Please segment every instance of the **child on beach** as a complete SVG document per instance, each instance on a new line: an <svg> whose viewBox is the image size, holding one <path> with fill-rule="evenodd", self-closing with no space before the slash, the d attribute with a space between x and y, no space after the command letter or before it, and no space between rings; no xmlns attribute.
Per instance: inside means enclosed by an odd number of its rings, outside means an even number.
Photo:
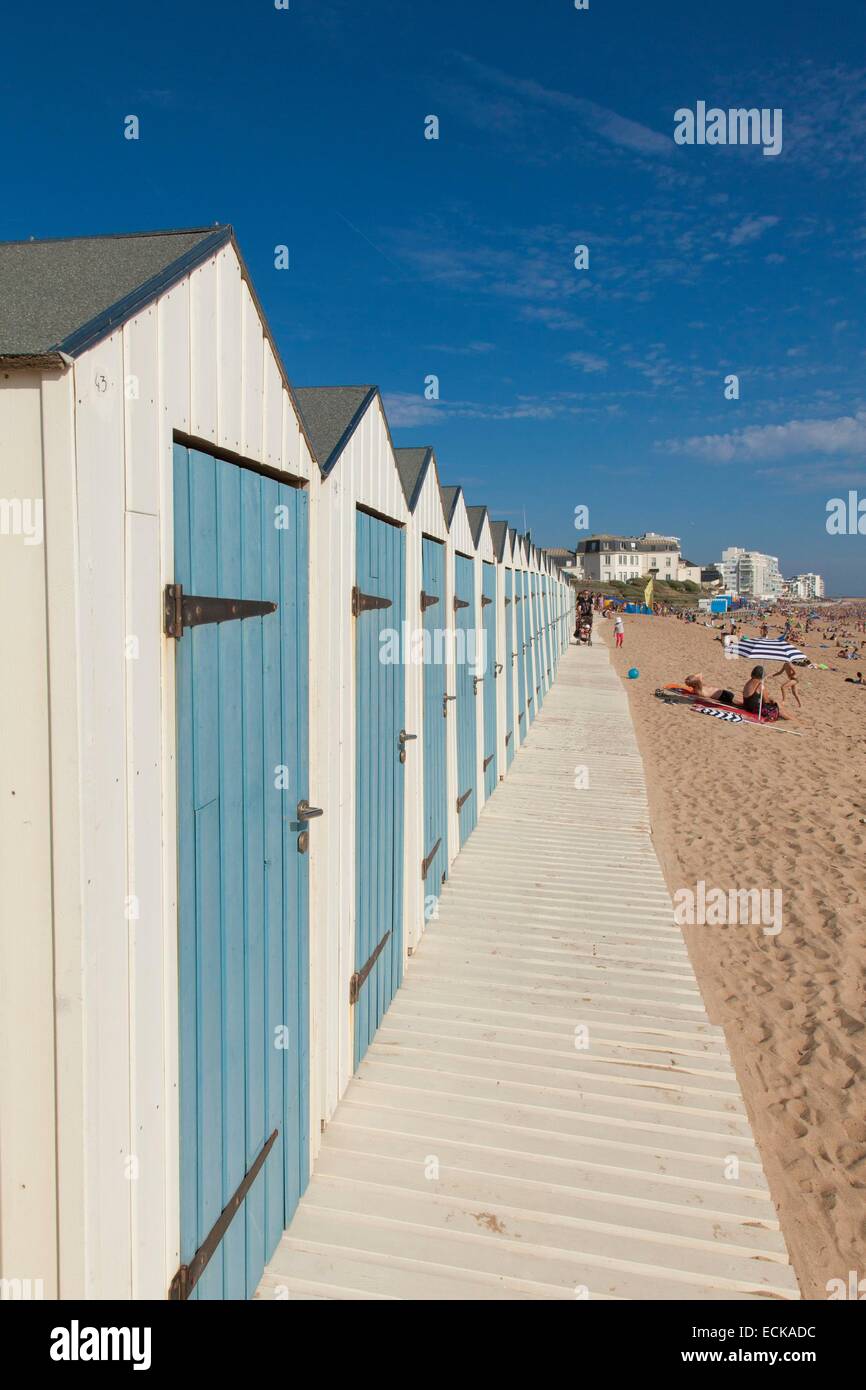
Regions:
<svg viewBox="0 0 866 1390"><path fill-rule="evenodd" d="M620 648L623 646L624 634L624 623L621 615L617 615L614 625L615 641L616 648Z"/></svg>
<svg viewBox="0 0 866 1390"><path fill-rule="evenodd" d="M798 678L796 670L790 662L784 662L778 672L774 673L771 679L783 677L780 689L781 693L781 704L785 702L787 692L791 693L798 707L802 707L798 691Z"/></svg>

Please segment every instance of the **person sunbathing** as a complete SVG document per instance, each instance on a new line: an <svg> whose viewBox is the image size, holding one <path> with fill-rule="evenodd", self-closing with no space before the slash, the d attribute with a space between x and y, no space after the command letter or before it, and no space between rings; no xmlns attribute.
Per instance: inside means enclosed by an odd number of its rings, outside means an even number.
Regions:
<svg viewBox="0 0 866 1390"><path fill-rule="evenodd" d="M684 684L699 698L714 700L723 703L734 704L734 697L732 692L724 688L707 688L704 684L704 679L701 672L685 677Z"/></svg>

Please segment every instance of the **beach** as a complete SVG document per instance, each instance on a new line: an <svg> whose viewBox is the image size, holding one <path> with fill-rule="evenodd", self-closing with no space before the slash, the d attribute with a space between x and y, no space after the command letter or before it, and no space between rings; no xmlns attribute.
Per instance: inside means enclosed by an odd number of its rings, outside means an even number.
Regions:
<svg viewBox="0 0 866 1390"><path fill-rule="evenodd" d="M753 663L725 659L717 631L669 617L626 615L624 647L614 651L612 622L596 614L594 640L604 639L626 688L647 776L653 837L670 891L704 888L780 890L781 930L758 923L683 926L685 938L711 1020L724 1028L803 1297L827 1298L827 1281L863 1273L866 1226L866 1095L864 1091L864 982L866 978L866 785L863 774L866 745L866 688L845 683L866 661L838 661L834 645L822 651L821 623L801 645L810 659L838 670L800 670L798 722L769 725L730 724L654 698L656 688L701 671L707 685L741 690ZM758 636L757 626L744 626L740 635Z"/></svg>

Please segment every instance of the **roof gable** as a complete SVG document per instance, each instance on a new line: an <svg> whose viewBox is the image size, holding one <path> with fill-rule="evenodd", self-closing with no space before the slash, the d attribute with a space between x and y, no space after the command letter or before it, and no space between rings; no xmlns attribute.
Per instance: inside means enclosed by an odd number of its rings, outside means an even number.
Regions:
<svg viewBox="0 0 866 1390"><path fill-rule="evenodd" d="M311 443L322 473L327 474L340 456L371 402L378 394L376 386L346 386L342 387L319 387L295 388L295 394Z"/></svg>
<svg viewBox="0 0 866 1390"><path fill-rule="evenodd" d="M414 510L422 488L427 468L432 457L432 450L429 446L396 448L394 452L399 476L409 510Z"/></svg>
<svg viewBox="0 0 866 1390"><path fill-rule="evenodd" d="M75 356L130 317L136 311L190 271L232 238L232 229L228 226L176 231L0 243L0 357L37 357L60 353Z"/></svg>

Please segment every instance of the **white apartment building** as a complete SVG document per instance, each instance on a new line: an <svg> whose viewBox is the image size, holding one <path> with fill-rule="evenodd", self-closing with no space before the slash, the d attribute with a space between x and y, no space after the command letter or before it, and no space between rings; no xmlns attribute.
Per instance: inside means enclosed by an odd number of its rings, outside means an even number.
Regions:
<svg viewBox="0 0 866 1390"><path fill-rule="evenodd" d="M636 537L619 536L603 534L590 537L578 543L578 560L582 562L585 576L588 582L610 582L616 580L626 581L648 577L652 570L658 570L658 580L678 579L682 561L679 538L649 532Z"/></svg>
<svg viewBox="0 0 866 1390"><path fill-rule="evenodd" d="M783 582L777 557L739 547L730 547L723 551L720 564L725 591L737 597L771 598L781 594Z"/></svg>
<svg viewBox="0 0 866 1390"><path fill-rule="evenodd" d="M784 592L787 597L805 600L824 598L825 592L825 584L822 576L811 572L799 575L784 581Z"/></svg>

